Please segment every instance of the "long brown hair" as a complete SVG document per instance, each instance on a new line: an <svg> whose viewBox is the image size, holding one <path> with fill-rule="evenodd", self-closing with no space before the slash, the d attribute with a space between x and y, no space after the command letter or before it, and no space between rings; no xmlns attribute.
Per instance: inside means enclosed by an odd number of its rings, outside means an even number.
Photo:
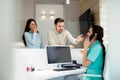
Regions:
<svg viewBox="0 0 120 80"><path fill-rule="evenodd" d="M26 24L25 29L23 33L22 39L24 43L25 46L27 46L25 39L24 33L27 32L31 31L30 30L30 28L29 27L31 22L34 21L36 25L37 25L36 21L34 19L30 18L31 19L28 19ZM38 31L37 30L37 32L38 32Z"/></svg>

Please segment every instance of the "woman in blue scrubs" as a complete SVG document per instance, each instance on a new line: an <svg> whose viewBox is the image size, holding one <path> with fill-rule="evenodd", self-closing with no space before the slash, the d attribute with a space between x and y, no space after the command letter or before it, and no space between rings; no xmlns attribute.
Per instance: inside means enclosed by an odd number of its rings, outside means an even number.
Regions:
<svg viewBox="0 0 120 80"><path fill-rule="evenodd" d="M97 25L92 25L91 27L90 25L89 31L87 33L87 37L84 43L84 50L80 52L83 54L83 67L86 67L87 69L86 74L97 74L102 75L103 73L105 58L105 47L103 43L103 39L102 39L104 35L104 31L102 27ZM89 77L85 77L84 80L103 80L102 76L101 78ZM92 34L93 34L95 35L91 37Z"/></svg>
<svg viewBox="0 0 120 80"><path fill-rule="evenodd" d="M25 27L25 30L22 37L24 43L27 48L42 48L43 47L43 43L41 35L38 31L37 24L35 20L33 19L28 19Z"/></svg>

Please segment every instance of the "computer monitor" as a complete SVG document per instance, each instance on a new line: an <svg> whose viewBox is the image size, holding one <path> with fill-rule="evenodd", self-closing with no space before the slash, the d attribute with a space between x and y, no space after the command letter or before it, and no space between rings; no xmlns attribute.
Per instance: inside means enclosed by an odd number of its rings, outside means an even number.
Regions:
<svg viewBox="0 0 120 80"><path fill-rule="evenodd" d="M46 46L46 47L47 52L48 64L59 63L71 63L72 61L71 57L70 48L69 46Z"/></svg>

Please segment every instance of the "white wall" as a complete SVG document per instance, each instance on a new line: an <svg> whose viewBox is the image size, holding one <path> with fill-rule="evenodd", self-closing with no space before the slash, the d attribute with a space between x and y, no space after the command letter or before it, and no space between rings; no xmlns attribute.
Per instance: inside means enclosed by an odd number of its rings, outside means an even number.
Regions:
<svg viewBox="0 0 120 80"><path fill-rule="evenodd" d="M120 4L120 0L106 0L105 3L106 3L107 21L106 19L108 30L108 50L107 54L108 54L109 70L110 76L107 76L111 78L109 79L105 79L108 80L120 80L120 62L119 64L120 58L120 38L119 36L120 32L119 34L120 30L120 9L119 11Z"/></svg>
<svg viewBox="0 0 120 80"><path fill-rule="evenodd" d="M68 21L67 23L68 27L67 28L73 36L75 39L79 34L80 36L80 28L79 21ZM82 43L80 43L76 45L76 48L80 48L81 47L80 44Z"/></svg>
<svg viewBox="0 0 120 80"><path fill-rule="evenodd" d="M73 0L75 1L71 0L70 3L71 4L66 5L68 4L64 5L64 12L66 21L78 21L79 20L80 12L80 1L78 0Z"/></svg>
<svg viewBox="0 0 120 80"><path fill-rule="evenodd" d="M11 44L13 40L14 27L15 21L14 23L15 17L15 3L14 5L15 1L13 0L0 0L0 80L11 80L13 79L12 68L13 64L12 66L12 58L10 50Z"/></svg>
<svg viewBox="0 0 120 80"><path fill-rule="evenodd" d="M16 42L22 41L22 38L23 32L25 28L25 26L27 19L31 18L35 18L35 0L17 0L17 8L16 6L15 10L17 14L14 16L16 17L15 30L16 31L15 34Z"/></svg>
<svg viewBox="0 0 120 80"><path fill-rule="evenodd" d="M0 32L0 80L15 80L15 74L14 76L15 69L14 67L15 63L13 62L13 58L14 56L12 55L12 51L11 51L13 46L12 46L14 41L20 41L24 26L24 19L26 20L27 18L32 17L34 16L34 12L33 9L34 11L33 4L32 6L34 0L0 0L0 12L1 10L0 17L0 25L1 23L0 29L1 27ZM24 80L23 77L22 80ZM19 75L21 75L20 73ZM26 6L27 5L29 6Z"/></svg>
<svg viewBox="0 0 120 80"><path fill-rule="evenodd" d="M48 31L54 28L54 19L52 20L48 17L50 17L50 14L49 14L51 11L55 12L54 16L56 17L54 18L60 17L64 18L63 15L63 5L55 5L51 4L53 5L45 4L37 4L36 7L36 20L38 25L39 31L42 35L43 41L43 42L45 45L48 44L47 35ZM41 18L41 11L45 11L46 13L46 18L45 19Z"/></svg>
<svg viewBox="0 0 120 80"><path fill-rule="evenodd" d="M76 38L79 34L80 36L80 26L79 22L80 10L80 1L79 0L73 1L71 0L70 3L71 4L65 5L64 6L64 13L65 19L64 17L65 21L65 25L66 27L70 32L73 36L74 37ZM76 48L80 48L81 46L80 42L79 44L76 45Z"/></svg>

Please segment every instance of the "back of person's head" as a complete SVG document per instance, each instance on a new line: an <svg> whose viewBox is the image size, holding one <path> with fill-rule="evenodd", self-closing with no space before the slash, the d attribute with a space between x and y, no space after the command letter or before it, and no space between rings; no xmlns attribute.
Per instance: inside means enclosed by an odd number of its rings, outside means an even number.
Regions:
<svg viewBox="0 0 120 80"><path fill-rule="evenodd" d="M62 18L56 18L54 22L55 26L58 22L64 22L64 19Z"/></svg>
<svg viewBox="0 0 120 80"><path fill-rule="evenodd" d="M24 32L22 38L25 45L26 46L27 46L26 43L24 34L25 32L29 32L30 30L30 28L29 27L31 22L34 21L36 25L37 25L36 21L34 19L30 18L31 19L28 19L26 23Z"/></svg>
<svg viewBox="0 0 120 80"><path fill-rule="evenodd" d="M102 39L104 35L104 30L101 26L97 25L93 25L91 26L93 30L93 33L97 33L97 40L102 41Z"/></svg>

